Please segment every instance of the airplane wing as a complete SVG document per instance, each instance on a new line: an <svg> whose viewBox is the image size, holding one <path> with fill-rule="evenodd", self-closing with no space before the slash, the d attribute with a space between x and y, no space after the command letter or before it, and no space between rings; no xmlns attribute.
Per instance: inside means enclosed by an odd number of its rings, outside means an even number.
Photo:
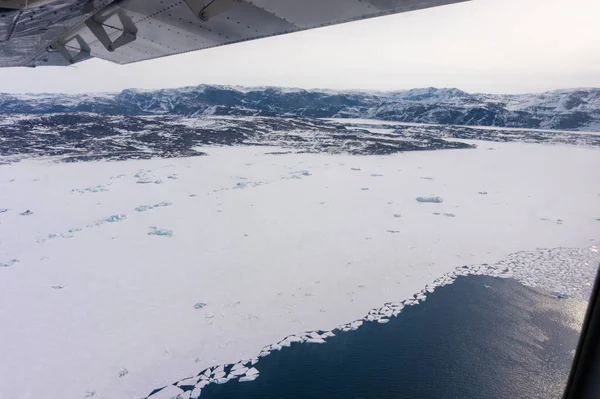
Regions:
<svg viewBox="0 0 600 399"><path fill-rule="evenodd" d="M0 0L0 67L25 66L31 67L47 65L66 66L94 57L121 64L126 64L176 54L346 22L461 2L466 0L180 0Z"/></svg>

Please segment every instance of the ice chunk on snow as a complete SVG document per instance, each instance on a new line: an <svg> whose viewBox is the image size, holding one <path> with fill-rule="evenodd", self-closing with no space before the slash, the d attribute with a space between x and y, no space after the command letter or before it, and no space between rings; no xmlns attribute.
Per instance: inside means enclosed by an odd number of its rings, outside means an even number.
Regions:
<svg viewBox="0 0 600 399"><path fill-rule="evenodd" d="M438 196L434 196L436 197L418 197L415 199L419 202L424 203L439 203L443 202L443 198Z"/></svg>
<svg viewBox="0 0 600 399"><path fill-rule="evenodd" d="M25 211L20 213L20 215L24 216L28 216L33 214L33 212L28 209L28 210Z"/></svg>
<svg viewBox="0 0 600 399"><path fill-rule="evenodd" d="M13 265L18 262L19 262L19 260L15 258L5 262L0 262L0 267L9 267Z"/></svg>
<svg viewBox="0 0 600 399"><path fill-rule="evenodd" d="M152 206L148 205L142 205L135 208L136 211L141 212L149 210L153 208Z"/></svg>
<svg viewBox="0 0 600 399"><path fill-rule="evenodd" d="M117 215L112 215L102 221L105 222L112 223L121 221L127 219L126 215L122 214L115 214Z"/></svg>
<svg viewBox="0 0 600 399"><path fill-rule="evenodd" d="M207 303L199 302L194 305L195 310L196 309L201 309L205 307Z"/></svg>
<svg viewBox="0 0 600 399"><path fill-rule="evenodd" d="M141 184L148 184L153 182L153 180L149 178L143 177L144 178L139 178L136 182L136 183Z"/></svg>
<svg viewBox="0 0 600 399"><path fill-rule="evenodd" d="M73 193L78 193L83 194L89 192L104 192L108 191L108 190L105 185L96 185L98 186L89 187L82 189L74 189L70 191Z"/></svg>
<svg viewBox="0 0 600 399"><path fill-rule="evenodd" d="M161 236L172 237L173 233L173 231L168 229L160 229L156 227L150 227L150 232L149 230L148 235L154 235Z"/></svg>
<svg viewBox="0 0 600 399"><path fill-rule="evenodd" d="M8 211L8 209L6 208L0 208L0 213L3 213Z"/></svg>

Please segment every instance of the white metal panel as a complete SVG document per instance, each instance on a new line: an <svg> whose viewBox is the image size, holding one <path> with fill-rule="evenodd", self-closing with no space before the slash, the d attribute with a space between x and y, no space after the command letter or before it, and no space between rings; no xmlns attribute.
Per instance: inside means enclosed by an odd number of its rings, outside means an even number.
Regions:
<svg viewBox="0 0 600 399"><path fill-rule="evenodd" d="M33 34L19 37L0 38L0 66L23 65L68 65L69 62L56 53L48 53L47 48L55 42L65 43L70 52L74 54L78 52L78 42L69 40L78 34L89 48L92 56L123 64L238 42L355 20L460 2L465 0L246 0L235 1L221 0L206 1L212 9L221 8L220 13L208 12L209 20L201 20L190 8L187 1L198 1L196 11L202 8L202 0L122 0L101 10L113 0L59 0L62 5L72 1L72 5L91 4L90 13L79 13L68 21L50 25L42 30L36 27L45 23L43 18L51 18L45 9L35 17L41 20L25 20L20 22L21 31L33 30ZM110 15L118 11L129 17L135 26L135 40L109 52L85 24L85 19L97 13L95 20L100 22L111 40L116 40L124 29L119 17L115 14L104 21L103 15ZM0 34L5 31L10 35L12 25L0 22Z"/></svg>

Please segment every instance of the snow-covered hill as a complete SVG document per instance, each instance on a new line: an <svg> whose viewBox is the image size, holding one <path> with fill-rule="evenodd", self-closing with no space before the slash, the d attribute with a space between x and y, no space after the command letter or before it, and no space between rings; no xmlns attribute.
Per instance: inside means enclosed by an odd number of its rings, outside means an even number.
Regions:
<svg viewBox="0 0 600 399"><path fill-rule="evenodd" d="M453 88L423 88L404 91L382 92L317 90L266 87L252 88L232 86L202 85L175 89L151 90L126 89L119 93L73 95L53 94L27 95L0 94L0 114L26 113L87 112L116 115L154 115L161 114L187 116L212 115L236 115L284 116L366 118L405 122L442 124L596 131L600 130L600 88L560 90L533 94L510 95L472 94Z"/></svg>

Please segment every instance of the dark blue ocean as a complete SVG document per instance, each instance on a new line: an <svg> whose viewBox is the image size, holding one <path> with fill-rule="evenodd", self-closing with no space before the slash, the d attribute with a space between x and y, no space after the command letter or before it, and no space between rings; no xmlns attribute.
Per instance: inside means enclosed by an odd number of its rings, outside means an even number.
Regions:
<svg viewBox="0 0 600 399"><path fill-rule="evenodd" d="M560 398L568 376L585 308L585 302L571 299L558 299L554 294L523 286L513 280L479 276L459 277L455 283L438 289L420 305L406 308L387 324L368 322L356 331L340 332L323 344L293 344L260 360L256 367L261 375L253 382L232 381L222 385L208 385L202 392L201 398L238 399L258 399L409 398L538 398L543 399Z"/></svg>

